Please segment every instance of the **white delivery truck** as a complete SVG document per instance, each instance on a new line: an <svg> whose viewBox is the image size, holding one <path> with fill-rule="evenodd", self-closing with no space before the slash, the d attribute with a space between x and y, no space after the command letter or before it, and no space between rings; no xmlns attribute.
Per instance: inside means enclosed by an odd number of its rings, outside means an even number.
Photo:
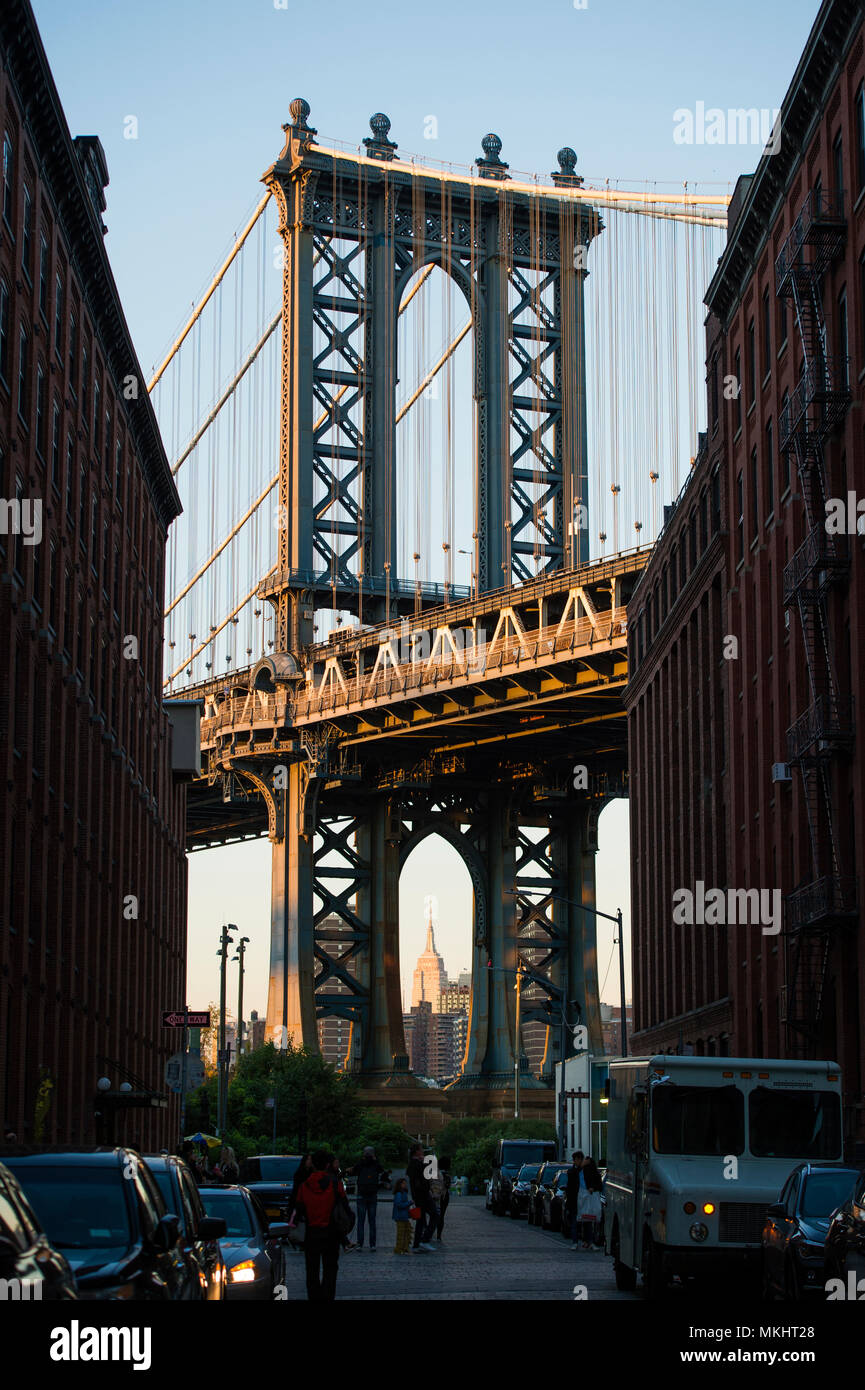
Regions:
<svg viewBox="0 0 865 1390"><path fill-rule="evenodd" d="M640 1271L649 1296L658 1295L674 1274L683 1278L759 1269L761 1235L767 1206L775 1202L791 1169L802 1160L835 1161L842 1159L841 1079L839 1066L832 1062L662 1055L610 1061L607 1116L607 1165L605 1183L605 1246L614 1261L617 1288L633 1291Z"/></svg>

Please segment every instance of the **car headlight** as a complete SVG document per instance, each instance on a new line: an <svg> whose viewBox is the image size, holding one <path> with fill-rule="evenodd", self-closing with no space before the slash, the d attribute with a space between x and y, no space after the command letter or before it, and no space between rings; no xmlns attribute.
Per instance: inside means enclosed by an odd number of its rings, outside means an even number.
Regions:
<svg viewBox="0 0 865 1390"><path fill-rule="evenodd" d="M248 1260L232 1266L229 1272L229 1277L232 1282L252 1282L255 1278L255 1270L254 1261Z"/></svg>
<svg viewBox="0 0 865 1390"><path fill-rule="evenodd" d="M801 1256L813 1259L822 1258L824 1251L824 1246L803 1240L798 1243L798 1249Z"/></svg>
<svg viewBox="0 0 865 1390"><path fill-rule="evenodd" d="M703 1222L695 1222L690 1226L689 1233L692 1239L697 1242L701 1242L707 1239L709 1234L708 1228Z"/></svg>

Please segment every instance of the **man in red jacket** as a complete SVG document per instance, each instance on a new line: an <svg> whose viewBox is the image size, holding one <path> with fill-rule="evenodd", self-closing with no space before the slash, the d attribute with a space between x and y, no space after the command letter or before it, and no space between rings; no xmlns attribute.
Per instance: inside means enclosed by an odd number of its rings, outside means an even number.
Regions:
<svg viewBox="0 0 865 1390"><path fill-rule="evenodd" d="M309 1301L334 1301L338 1267L340 1238L331 1221L337 1196L346 1197L342 1182L333 1174L327 1171L332 1156L320 1149L311 1155L312 1172L300 1187L297 1202L306 1219L305 1252L307 1292Z"/></svg>

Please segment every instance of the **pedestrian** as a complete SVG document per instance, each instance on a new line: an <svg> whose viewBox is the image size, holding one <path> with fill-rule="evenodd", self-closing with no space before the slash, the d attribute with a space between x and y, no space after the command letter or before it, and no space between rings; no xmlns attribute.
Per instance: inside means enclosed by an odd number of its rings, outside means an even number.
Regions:
<svg viewBox="0 0 865 1390"><path fill-rule="evenodd" d="M583 1151L575 1151L572 1156L572 1166L568 1171L565 1190L565 1212L567 1223L565 1227L565 1236L569 1232L571 1237L573 1248L577 1250L579 1241L579 1216L578 1211L580 1190L585 1187L585 1180L582 1174L582 1167L584 1156Z"/></svg>
<svg viewBox="0 0 865 1390"><path fill-rule="evenodd" d="M331 1155L329 1165L329 1169L340 1183L342 1183L343 1174L339 1163L339 1158L335 1155ZM352 1252L357 1248L346 1231L340 1234L340 1243L344 1252Z"/></svg>
<svg viewBox="0 0 865 1390"><path fill-rule="evenodd" d="M578 1212L582 1236L582 1248L600 1250L599 1234L602 1209L601 1202L602 1178L592 1157L587 1155L583 1160L581 1171L582 1181L578 1197Z"/></svg>
<svg viewBox="0 0 865 1390"><path fill-rule="evenodd" d="M345 1198L345 1189L332 1169L333 1157L321 1149L310 1155L311 1172L301 1184L297 1200L297 1210L306 1222L306 1234L304 1248L306 1271L307 1296L309 1301L333 1301L335 1296L340 1244L340 1234L334 1223L334 1211L338 1201Z"/></svg>
<svg viewBox="0 0 865 1390"><path fill-rule="evenodd" d="M378 1189L385 1170L378 1161L373 1146L369 1145L364 1148L362 1157L348 1172L357 1179L356 1209L357 1213L357 1243L355 1247L359 1252L363 1250L365 1225L367 1218L369 1226L369 1253L376 1253L376 1228Z"/></svg>
<svg viewBox="0 0 865 1390"><path fill-rule="evenodd" d="M393 1254L398 1255L410 1253L411 1241L411 1224L410 1217L411 1199L406 1178L402 1178L397 1181L394 1190L392 1217L396 1225L396 1241Z"/></svg>
<svg viewBox="0 0 865 1390"><path fill-rule="evenodd" d="M215 1175L225 1184L235 1184L238 1179L238 1167L234 1151L231 1146L225 1145L221 1148L220 1160L214 1171Z"/></svg>
<svg viewBox="0 0 865 1390"><path fill-rule="evenodd" d="M451 1183L451 1177L448 1171L443 1168L439 1168L438 1176L430 1180L431 1193L436 1204L437 1214L435 1228L435 1239L442 1244L442 1234L446 1210L449 1204Z"/></svg>
<svg viewBox="0 0 865 1390"><path fill-rule="evenodd" d="M430 1183L422 1144L418 1142L411 1146L407 1174L413 1205L418 1209L420 1214L416 1221L413 1248L414 1254L420 1251L431 1252L436 1251L436 1246L432 1244L432 1235L437 1217L435 1205L430 1193Z"/></svg>

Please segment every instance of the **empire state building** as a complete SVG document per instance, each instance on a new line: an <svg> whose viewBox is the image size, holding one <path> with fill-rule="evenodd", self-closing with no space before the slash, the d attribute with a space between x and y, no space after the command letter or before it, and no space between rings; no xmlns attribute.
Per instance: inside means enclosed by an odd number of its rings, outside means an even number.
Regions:
<svg viewBox="0 0 865 1390"><path fill-rule="evenodd" d="M412 1004L413 1008L425 1001L429 1002L434 1013L439 1012L442 989L448 983L443 959L435 949L432 914L432 903L427 903L427 934L425 950L418 958L413 977Z"/></svg>

